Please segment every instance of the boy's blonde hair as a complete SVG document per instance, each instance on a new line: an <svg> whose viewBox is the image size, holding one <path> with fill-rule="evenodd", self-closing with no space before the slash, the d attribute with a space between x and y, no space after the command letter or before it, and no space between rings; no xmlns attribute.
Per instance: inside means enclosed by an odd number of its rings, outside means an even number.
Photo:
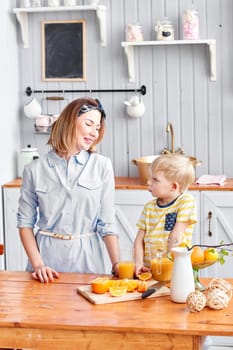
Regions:
<svg viewBox="0 0 233 350"><path fill-rule="evenodd" d="M195 179L195 172L193 164L191 160L187 157L183 155L178 155L170 154L168 155L162 155L156 158L152 163L150 167L150 175L153 176L153 173L159 171L163 172L165 178L169 181L178 183L182 192L186 190L189 186L189 185L193 183Z"/></svg>

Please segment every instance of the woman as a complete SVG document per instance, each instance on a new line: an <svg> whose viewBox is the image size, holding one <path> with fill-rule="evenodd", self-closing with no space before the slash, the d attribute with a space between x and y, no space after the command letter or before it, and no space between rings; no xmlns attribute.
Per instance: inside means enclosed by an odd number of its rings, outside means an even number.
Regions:
<svg viewBox="0 0 233 350"><path fill-rule="evenodd" d="M91 98L81 98L71 102L63 111L58 119L53 125L48 143L53 148L41 158L33 161L24 168L22 185L17 216L17 225L22 243L29 259L27 270L32 272L33 278L46 283L59 277L59 272L104 273L103 240L106 246L113 268L113 273L118 274L117 265L119 258L118 236L114 232L115 213L114 208L114 175L110 159L94 152L95 147L103 138L105 127L105 113L99 101ZM35 224L37 229L36 235L34 235Z"/></svg>

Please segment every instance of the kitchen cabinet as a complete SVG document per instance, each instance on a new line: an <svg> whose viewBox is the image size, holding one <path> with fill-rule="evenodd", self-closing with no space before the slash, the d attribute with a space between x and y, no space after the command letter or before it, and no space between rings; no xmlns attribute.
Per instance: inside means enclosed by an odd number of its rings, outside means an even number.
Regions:
<svg viewBox="0 0 233 350"><path fill-rule="evenodd" d="M132 259L132 255L133 243L135 239L137 233L137 229L136 225L137 221L140 216L144 204L151 199L151 195L148 191L144 190L116 190L115 203L117 231L119 235L119 240L121 255L121 259L124 260Z"/></svg>
<svg viewBox="0 0 233 350"><path fill-rule="evenodd" d="M126 42L122 42L121 45L124 48L125 54L127 58L128 68L129 82L135 82L135 78L134 57L134 47L147 46L178 45L198 45L202 44L207 45L209 49L210 71L210 78L212 81L216 81L216 40L212 39L204 39L200 40L182 40L160 41L150 41Z"/></svg>
<svg viewBox="0 0 233 350"><path fill-rule="evenodd" d="M201 202L202 212L200 220L200 226L201 232L200 236L202 244L213 245L217 245L222 241L225 243L229 243L233 242L233 217L232 213L233 207L233 191L203 191L201 194ZM225 263L222 265L217 263L201 271L201 276L216 277L221 277L223 278L232 277L232 270L233 256L232 258L233 251L230 251L228 256L225 259ZM228 248L233 250L233 246Z"/></svg>
<svg viewBox="0 0 233 350"><path fill-rule="evenodd" d="M7 188L3 187L2 191L3 197L3 206L4 234L5 256L5 270L25 270L27 259L26 254L22 246L18 232L16 218L18 200L20 192L20 188L16 187L12 188Z"/></svg>

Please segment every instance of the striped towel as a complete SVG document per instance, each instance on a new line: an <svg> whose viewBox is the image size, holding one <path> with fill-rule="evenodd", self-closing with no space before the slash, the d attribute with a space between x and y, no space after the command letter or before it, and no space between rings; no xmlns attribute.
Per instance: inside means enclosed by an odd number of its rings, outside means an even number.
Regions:
<svg viewBox="0 0 233 350"><path fill-rule="evenodd" d="M226 179L226 176L224 175L202 175L197 179L196 184L203 185L223 185Z"/></svg>

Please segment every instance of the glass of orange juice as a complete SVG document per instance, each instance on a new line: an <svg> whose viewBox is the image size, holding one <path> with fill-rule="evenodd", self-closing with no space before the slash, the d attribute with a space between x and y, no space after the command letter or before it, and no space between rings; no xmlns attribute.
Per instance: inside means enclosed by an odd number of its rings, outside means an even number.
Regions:
<svg viewBox="0 0 233 350"><path fill-rule="evenodd" d="M134 277L135 263L132 261L120 261L118 264L119 274L119 278L122 279L133 279Z"/></svg>

